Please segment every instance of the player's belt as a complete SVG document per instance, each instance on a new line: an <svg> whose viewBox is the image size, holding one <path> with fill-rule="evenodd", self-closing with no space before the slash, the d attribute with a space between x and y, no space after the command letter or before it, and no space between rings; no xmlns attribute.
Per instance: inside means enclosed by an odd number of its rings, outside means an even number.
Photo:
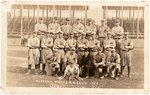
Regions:
<svg viewBox="0 0 150 95"><path fill-rule="evenodd" d="M111 51L109 50L105 49L107 50L105 51Z"/></svg>
<svg viewBox="0 0 150 95"><path fill-rule="evenodd" d="M96 49L90 48L89 51L92 52L96 52Z"/></svg>
<svg viewBox="0 0 150 95"><path fill-rule="evenodd" d="M62 35L69 35L69 33L65 33Z"/></svg>
<svg viewBox="0 0 150 95"><path fill-rule="evenodd" d="M63 50L65 48L56 48L59 50Z"/></svg>
<svg viewBox="0 0 150 95"><path fill-rule="evenodd" d="M86 51L84 50L77 50L80 52Z"/></svg>
<svg viewBox="0 0 150 95"><path fill-rule="evenodd" d="M38 32L37 35L44 35L44 32L46 31L41 31L43 32Z"/></svg>
<svg viewBox="0 0 150 95"><path fill-rule="evenodd" d="M123 50L121 51L127 52L131 51L129 50Z"/></svg>
<svg viewBox="0 0 150 95"><path fill-rule="evenodd" d="M99 38L105 38L105 36L99 36Z"/></svg>
<svg viewBox="0 0 150 95"><path fill-rule="evenodd" d="M78 51L82 51L80 52L85 51L85 48L80 48L80 47L76 50Z"/></svg>
<svg viewBox="0 0 150 95"><path fill-rule="evenodd" d="M41 48L47 50L52 49L50 48Z"/></svg>
<svg viewBox="0 0 150 95"><path fill-rule="evenodd" d="M116 37L113 38L116 39L120 39L122 38Z"/></svg>
<svg viewBox="0 0 150 95"><path fill-rule="evenodd" d="M29 47L29 49L39 49L37 48L33 48Z"/></svg>
<svg viewBox="0 0 150 95"><path fill-rule="evenodd" d="M114 39L121 39L121 35L117 36L115 36Z"/></svg>

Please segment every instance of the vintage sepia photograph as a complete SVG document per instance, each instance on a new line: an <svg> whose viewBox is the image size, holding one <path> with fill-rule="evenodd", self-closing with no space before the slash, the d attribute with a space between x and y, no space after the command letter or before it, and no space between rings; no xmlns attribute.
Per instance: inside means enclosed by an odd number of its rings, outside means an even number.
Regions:
<svg viewBox="0 0 150 95"><path fill-rule="evenodd" d="M2 60L6 60L2 62L3 68L2 75L5 77L3 83L8 92L12 92L17 93L17 89L13 91L13 88L29 88L23 91L35 93L40 91L42 93L41 89L38 88L51 90L56 88L56 94L63 89L83 89L87 93L95 89L95 93L99 93L99 91L106 93L110 93L109 90L115 93L125 90L127 94L131 89L134 93L139 92L147 93L148 89L148 67L147 60L148 56L146 57L148 49L146 45L147 41L148 23L148 3L142 2L129 2L123 1L119 2L112 1L108 2L100 1L76 1L62 1L58 2L46 1L3 1L2 3L6 19L1 19L1 21L7 24L2 24L7 30L1 34L6 34L6 41L1 44L6 47L3 52L6 53ZM40 90L33 91L29 89L36 88ZM75 90L71 92L80 93Z"/></svg>

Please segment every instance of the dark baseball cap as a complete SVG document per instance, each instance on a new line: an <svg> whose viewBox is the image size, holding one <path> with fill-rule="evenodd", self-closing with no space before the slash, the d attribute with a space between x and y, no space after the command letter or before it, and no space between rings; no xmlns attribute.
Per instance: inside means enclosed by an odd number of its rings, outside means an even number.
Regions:
<svg viewBox="0 0 150 95"><path fill-rule="evenodd" d="M117 19L116 18L115 23L120 23L120 21L121 20Z"/></svg>
<svg viewBox="0 0 150 95"><path fill-rule="evenodd" d="M66 21L70 21L69 18L66 18Z"/></svg>

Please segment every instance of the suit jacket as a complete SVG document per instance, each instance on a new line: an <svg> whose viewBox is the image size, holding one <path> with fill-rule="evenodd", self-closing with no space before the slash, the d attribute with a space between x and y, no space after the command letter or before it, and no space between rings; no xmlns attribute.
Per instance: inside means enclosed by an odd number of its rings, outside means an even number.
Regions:
<svg viewBox="0 0 150 95"><path fill-rule="evenodd" d="M83 62L81 64L87 67L92 67L93 65L93 55L92 57L89 53L87 56L84 55L81 62Z"/></svg>

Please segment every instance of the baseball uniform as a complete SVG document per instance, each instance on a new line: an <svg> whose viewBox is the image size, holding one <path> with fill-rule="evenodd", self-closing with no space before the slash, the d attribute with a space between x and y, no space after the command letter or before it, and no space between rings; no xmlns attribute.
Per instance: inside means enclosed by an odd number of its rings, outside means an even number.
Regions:
<svg viewBox="0 0 150 95"><path fill-rule="evenodd" d="M131 69L132 57L132 49L134 48L133 41L130 39L129 38L127 39L124 38L121 42L121 47L120 45L121 51L121 55L120 53L121 57L121 76L123 76L123 71L125 66L129 67L128 68L128 77L130 78L131 77L130 74Z"/></svg>
<svg viewBox="0 0 150 95"><path fill-rule="evenodd" d="M53 33L57 33L56 32L61 30L61 28L59 24L57 23L50 23L48 26L48 31L53 31Z"/></svg>
<svg viewBox="0 0 150 95"><path fill-rule="evenodd" d="M42 48L41 56L42 58L42 63L46 63L46 56L51 55L53 55L53 53L51 49L52 49L53 43L53 39L50 37L46 37L48 38L44 37L42 40L41 46Z"/></svg>
<svg viewBox="0 0 150 95"><path fill-rule="evenodd" d="M115 55L110 54L112 55L110 56L108 62L106 64L108 67L109 75L110 73L111 77L116 78L114 79L118 80L118 75L120 68L120 55L116 53L115 54ZM114 52L116 52L114 48L113 51ZM111 50L111 52L112 52L112 51Z"/></svg>
<svg viewBox="0 0 150 95"><path fill-rule="evenodd" d="M113 35L116 42L116 49L118 53L119 55L120 53L120 43L122 39L123 33L124 35L124 31L123 27L119 26L114 26L111 31L112 35Z"/></svg>
<svg viewBox="0 0 150 95"><path fill-rule="evenodd" d="M29 64L39 64L39 60L40 54L39 49L40 41L38 37L33 37L31 36L28 40L29 54Z"/></svg>
<svg viewBox="0 0 150 95"><path fill-rule="evenodd" d="M66 24L61 26L61 30L63 31L64 39L68 39L69 37L69 35L72 31L72 26L70 24Z"/></svg>

